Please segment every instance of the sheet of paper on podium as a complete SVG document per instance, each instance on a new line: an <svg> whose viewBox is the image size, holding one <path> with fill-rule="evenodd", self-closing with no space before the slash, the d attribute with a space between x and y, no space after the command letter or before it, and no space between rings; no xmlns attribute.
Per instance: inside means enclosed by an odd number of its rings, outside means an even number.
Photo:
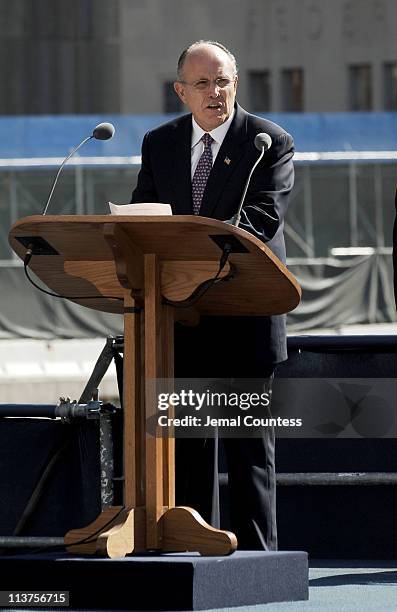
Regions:
<svg viewBox="0 0 397 612"><path fill-rule="evenodd" d="M139 215L143 216L152 215L172 215L172 210L170 204L158 203L138 203L121 205L117 205L109 202L110 211L112 215Z"/></svg>

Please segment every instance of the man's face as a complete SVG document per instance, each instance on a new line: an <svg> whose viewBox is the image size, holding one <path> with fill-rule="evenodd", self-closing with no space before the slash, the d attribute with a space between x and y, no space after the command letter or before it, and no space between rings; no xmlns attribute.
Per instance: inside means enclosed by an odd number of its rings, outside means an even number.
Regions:
<svg viewBox="0 0 397 612"><path fill-rule="evenodd" d="M192 50L187 56L183 66L183 82L174 82L174 89L184 104L188 107L199 126L204 130L208 132L216 128L228 119L233 110L237 87L237 78L232 60L222 49L212 45L203 45Z"/></svg>

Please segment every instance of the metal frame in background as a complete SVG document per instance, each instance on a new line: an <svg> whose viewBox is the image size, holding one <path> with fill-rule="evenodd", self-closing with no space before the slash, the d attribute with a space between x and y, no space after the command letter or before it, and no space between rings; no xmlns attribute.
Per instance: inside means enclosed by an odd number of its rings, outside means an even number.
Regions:
<svg viewBox="0 0 397 612"><path fill-rule="evenodd" d="M120 368L122 364L120 353L123 349L123 338L109 336L90 377L78 401L62 398L59 404L0 404L0 418L15 417L41 417L54 419L59 418L66 423L82 418L99 420L100 443L100 459L101 503L102 509L114 505L114 484L118 481L122 482L124 478L122 471L122 444L115 449L113 442L113 426L122 433L121 408L109 403L104 403L98 400L98 388L112 360L115 359L118 378L120 384ZM31 537L20 535L29 519L35 511L43 493L46 485L55 468L70 445L72 438L71 434L51 457L37 483L19 520L12 536L0 536L0 545L1 549L37 548L56 547L65 545L63 538L53 537ZM119 470L120 476L115 476L115 464ZM120 400L122 405L122 396L120 391ZM117 440L123 440L121 435Z"/></svg>

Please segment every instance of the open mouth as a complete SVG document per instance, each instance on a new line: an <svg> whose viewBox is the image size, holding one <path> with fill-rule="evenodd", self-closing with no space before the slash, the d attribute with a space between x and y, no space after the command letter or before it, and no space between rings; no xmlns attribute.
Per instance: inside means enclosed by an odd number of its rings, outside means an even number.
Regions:
<svg viewBox="0 0 397 612"><path fill-rule="evenodd" d="M220 110L222 107L222 103L218 102L219 103L211 103L206 107L212 110Z"/></svg>

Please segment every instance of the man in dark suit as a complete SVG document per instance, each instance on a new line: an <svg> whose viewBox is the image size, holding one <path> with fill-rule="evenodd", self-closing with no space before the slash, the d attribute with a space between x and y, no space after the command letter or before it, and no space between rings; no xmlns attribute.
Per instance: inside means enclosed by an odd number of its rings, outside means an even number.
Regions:
<svg viewBox="0 0 397 612"><path fill-rule="evenodd" d="M283 223L294 179L292 138L278 125L247 113L235 102L238 80L235 57L222 44L212 41L198 41L183 51L178 61L178 79L174 85L176 93L191 112L147 133L142 144L142 164L132 202L161 202L171 204L173 214L197 214L227 221L236 213L247 177L258 156L254 141L256 134L265 132L271 136L272 144L254 173L245 199L240 226L265 242L281 260L285 260ZM175 350L176 354L175 377L239 377L264 379L269 391L276 364L287 358L284 316L267 317L203 317L196 328L176 327ZM275 500L274 433L270 428L262 438L224 440L228 466L231 503L231 527L237 536L240 548L273 550L277 548ZM213 516L213 474L204 468L201 459L203 452L212 458L213 446L209 441L187 440L188 449L177 449L177 503L195 507L209 521Z"/></svg>

